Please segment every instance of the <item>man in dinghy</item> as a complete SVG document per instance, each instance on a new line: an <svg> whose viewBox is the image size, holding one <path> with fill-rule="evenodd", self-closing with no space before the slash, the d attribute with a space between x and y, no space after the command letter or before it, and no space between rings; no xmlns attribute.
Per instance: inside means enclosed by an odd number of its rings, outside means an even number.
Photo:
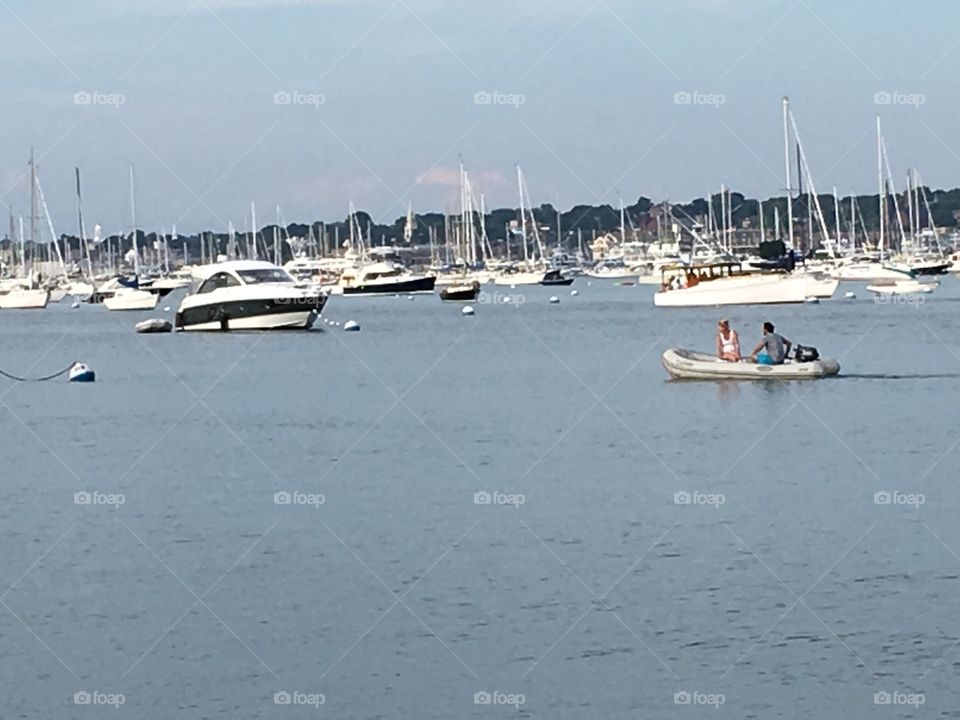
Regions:
<svg viewBox="0 0 960 720"><path fill-rule="evenodd" d="M718 322L717 347L717 355L719 359L728 362L739 362L741 358L740 344L739 337L736 331L731 329L727 319L723 319Z"/></svg>
<svg viewBox="0 0 960 720"><path fill-rule="evenodd" d="M779 365L783 364L792 346L791 341L776 333L774 325L768 321L763 323L763 338L750 355L750 359L754 362L767 365Z"/></svg>

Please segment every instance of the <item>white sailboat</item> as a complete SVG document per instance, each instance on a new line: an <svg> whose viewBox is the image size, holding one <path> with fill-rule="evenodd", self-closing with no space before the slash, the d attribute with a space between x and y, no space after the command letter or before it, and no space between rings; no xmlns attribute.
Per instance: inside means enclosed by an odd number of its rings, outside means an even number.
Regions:
<svg viewBox="0 0 960 720"><path fill-rule="evenodd" d="M119 284L114 293L103 300L104 307L112 311L134 311L151 310L155 308L159 301L159 295L140 289ZM132 231L132 251L135 277L139 278L140 271L138 242L137 238L138 232L136 223L135 206L134 173L131 165L130 170L130 188Z"/></svg>

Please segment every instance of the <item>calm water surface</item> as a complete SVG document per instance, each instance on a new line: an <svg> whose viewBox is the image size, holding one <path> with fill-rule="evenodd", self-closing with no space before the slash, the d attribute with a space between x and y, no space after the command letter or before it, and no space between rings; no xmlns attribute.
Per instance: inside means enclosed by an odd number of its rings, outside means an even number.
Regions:
<svg viewBox="0 0 960 720"><path fill-rule="evenodd" d="M0 594L0 670L5 684L3 718L457 718L488 717L585 718L954 716L958 714L960 551L957 400L960 383L960 283L951 277L922 304L876 305L867 298L808 306L724 310L749 346L758 340L760 321L771 318L785 335L840 359L845 377L808 384L669 383L658 357L670 345L710 349L718 310L654 310L650 290L577 280L577 298L564 289L523 289L523 305L478 305L475 318L430 297L332 300L324 317L363 324L359 335L328 327L308 333L138 336L131 329L138 316L64 304L40 313L0 312L0 368L41 375L82 359L99 373L93 386L0 383ZM77 692L123 694L120 708L75 705ZM74 503L80 492L122 495L123 505ZM275 493L293 493L291 504L275 503Z"/></svg>

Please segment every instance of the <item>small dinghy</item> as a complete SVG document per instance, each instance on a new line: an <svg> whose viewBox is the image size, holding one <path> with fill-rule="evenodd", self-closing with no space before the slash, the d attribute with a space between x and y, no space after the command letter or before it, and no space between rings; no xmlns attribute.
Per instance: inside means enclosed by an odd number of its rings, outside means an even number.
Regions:
<svg viewBox="0 0 960 720"><path fill-rule="evenodd" d="M789 359L782 365L766 365L743 361L737 363L723 361L713 355L677 348L672 348L665 351L662 356L662 364L673 379L684 380L746 380L773 379L785 381L790 380L812 380L837 375L840 369L839 362L831 359L820 359L804 362Z"/></svg>
<svg viewBox="0 0 960 720"><path fill-rule="evenodd" d="M477 298L480 292L480 283L476 281L470 282L457 283L444 286L439 292L440 299L444 301L456 302L473 301Z"/></svg>
<svg viewBox="0 0 960 720"><path fill-rule="evenodd" d="M173 329L173 325L170 321L160 318L155 318L138 322L135 327L137 333L145 334L162 333L170 333Z"/></svg>

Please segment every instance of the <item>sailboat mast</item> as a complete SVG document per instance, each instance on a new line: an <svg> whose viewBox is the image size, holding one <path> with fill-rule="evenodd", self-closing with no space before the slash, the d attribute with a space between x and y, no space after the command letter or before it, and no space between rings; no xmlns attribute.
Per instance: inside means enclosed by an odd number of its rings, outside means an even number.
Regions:
<svg viewBox="0 0 960 720"><path fill-rule="evenodd" d="M880 215L879 238L880 258L882 263L884 258L884 254L886 214L886 187L883 174L883 153L881 123L879 115L876 119L877 137L877 158L878 172L879 194L879 211Z"/></svg>
<svg viewBox="0 0 960 720"><path fill-rule="evenodd" d="M132 230L132 247L134 254L134 268L135 276L139 277L140 270L139 261L139 256L135 207L135 198L134 169L132 164L129 169L130 187L131 212Z"/></svg>
<svg viewBox="0 0 960 720"><path fill-rule="evenodd" d="M528 261L527 235L526 228L527 227L524 204L523 182L522 171L518 165L517 168L518 184L520 199L521 231L522 235L524 262Z"/></svg>
<svg viewBox="0 0 960 720"><path fill-rule="evenodd" d="M784 148L785 158L785 170L787 201L788 219L788 239L790 248L794 249L794 227L792 198L791 175L791 165L789 135L789 98L784 96L783 101Z"/></svg>

